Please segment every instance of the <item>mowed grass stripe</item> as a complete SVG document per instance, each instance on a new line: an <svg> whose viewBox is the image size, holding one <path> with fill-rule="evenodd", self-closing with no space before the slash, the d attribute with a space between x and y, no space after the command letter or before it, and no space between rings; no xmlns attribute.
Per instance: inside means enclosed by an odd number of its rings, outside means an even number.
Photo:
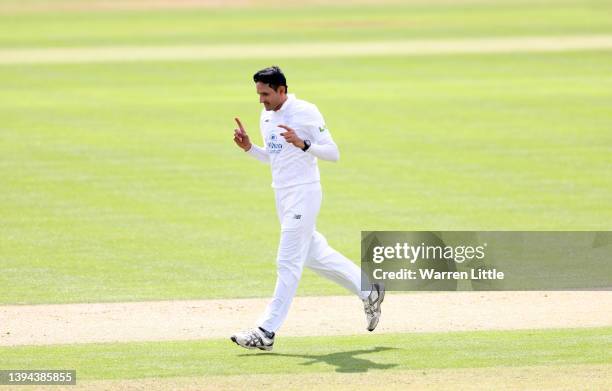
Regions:
<svg viewBox="0 0 612 391"><path fill-rule="evenodd" d="M284 1L283 6L231 7L225 2L215 9L168 10L152 9L149 1L139 3L150 9L132 10L109 9L92 12L67 12L55 1L42 4L48 11L32 13L0 13L0 48L123 46L155 46L221 44L264 44L275 45L279 43L348 42L448 38L460 38L612 34L612 20L609 16L612 9L612 2L599 0L475 1L406 1L387 4L376 2L366 5L332 3L328 5L297 2L287 8ZM27 7L34 4L29 0L19 1L17 7ZM82 7L92 8L91 1L77 1ZM2 0L0 10L9 6Z"/></svg>
<svg viewBox="0 0 612 391"><path fill-rule="evenodd" d="M249 44L168 46L146 47L125 47L121 46L100 48L92 47L70 48L6 49L0 51L0 64L96 63L107 62L201 60L238 59L250 59L274 57L281 53L284 58L352 57L359 56L403 56L529 52L557 52L583 50L605 50L612 49L612 35L593 35L591 36L576 36L500 38L451 39L362 42L295 43L267 45Z"/></svg>
<svg viewBox="0 0 612 391"><path fill-rule="evenodd" d="M607 364L612 362L612 327L605 328L510 331L460 332L445 333L368 335L335 337L306 337L282 338L282 332L276 341L275 351L270 353L251 352L237 347L228 339L199 341L115 344L93 344L6 348L0 349L0 368L75 368L79 380L220 375L315 373L336 372L363 372L382 369L403 370L442 368L479 368L546 365L557 366L584 364Z"/></svg>

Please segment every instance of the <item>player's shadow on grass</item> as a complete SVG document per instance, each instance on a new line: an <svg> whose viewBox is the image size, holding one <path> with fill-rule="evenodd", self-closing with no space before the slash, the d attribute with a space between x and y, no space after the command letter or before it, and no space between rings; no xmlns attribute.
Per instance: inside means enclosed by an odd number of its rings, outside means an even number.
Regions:
<svg viewBox="0 0 612 391"><path fill-rule="evenodd" d="M299 365L310 365L318 363L324 363L336 367L336 372L354 373L355 372L366 372L370 369L389 369L397 366L399 364L380 364L364 358L359 358L355 356L397 349L390 347L377 347L370 349L364 349L340 352L321 355L293 354L272 353L266 354L270 356L291 357L304 358L310 360ZM245 356L249 356L253 357L257 355L246 354Z"/></svg>

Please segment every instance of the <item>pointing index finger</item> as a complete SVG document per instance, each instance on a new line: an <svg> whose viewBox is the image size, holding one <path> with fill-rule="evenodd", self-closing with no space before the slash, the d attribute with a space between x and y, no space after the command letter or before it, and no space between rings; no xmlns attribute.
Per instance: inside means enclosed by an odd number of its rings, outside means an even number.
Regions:
<svg viewBox="0 0 612 391"><path fill-rule="evenodd" d="M244 132L244 128L242 124L241 123L240 119L237 117L235 117L235 120L238 125L240 130L243 132Z"/></svg>
<svg viewBox="0 0 612 391"><path fill-rule="evenodd" d="M293 129L286 125L278 125L278 127L282 128L288 131L293 131Z"/></svg>

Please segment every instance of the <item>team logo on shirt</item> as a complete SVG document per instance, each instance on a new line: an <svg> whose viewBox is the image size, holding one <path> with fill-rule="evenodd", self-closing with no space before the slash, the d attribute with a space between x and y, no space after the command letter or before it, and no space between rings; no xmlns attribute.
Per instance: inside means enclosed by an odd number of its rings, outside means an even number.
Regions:
<svg viewBox="0 0 612 391"><path fill-rule="evenodd" d="M283 145L279 141L276 134L271 132L268 142L266 143L267 149L269 153L280 153L282 149Z"/></svg>

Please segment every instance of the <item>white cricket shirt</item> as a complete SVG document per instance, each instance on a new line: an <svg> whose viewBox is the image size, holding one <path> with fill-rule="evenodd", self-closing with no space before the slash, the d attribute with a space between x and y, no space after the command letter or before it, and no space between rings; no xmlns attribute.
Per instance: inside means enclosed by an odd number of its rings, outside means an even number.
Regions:
<svg viewBox="0 0 612 391"><path fill-rule="evenodd" d="M288 94L288 98L278 111L270 111L262 110L260 121L260 128L265 148L254 146L247 152L259 160L270 163L272 174L272 187L276 189L298 185L319 182L320 175L317 163L317 156L322 159L334 161L338 160L338 150L333 140L321 114L314 104L296 98L294 94ZM295 130L296 134L303 140L311 140L311 147L306 152L285 141L284 137L279 134L287 131L277 125L285 125Z"/></svg>

